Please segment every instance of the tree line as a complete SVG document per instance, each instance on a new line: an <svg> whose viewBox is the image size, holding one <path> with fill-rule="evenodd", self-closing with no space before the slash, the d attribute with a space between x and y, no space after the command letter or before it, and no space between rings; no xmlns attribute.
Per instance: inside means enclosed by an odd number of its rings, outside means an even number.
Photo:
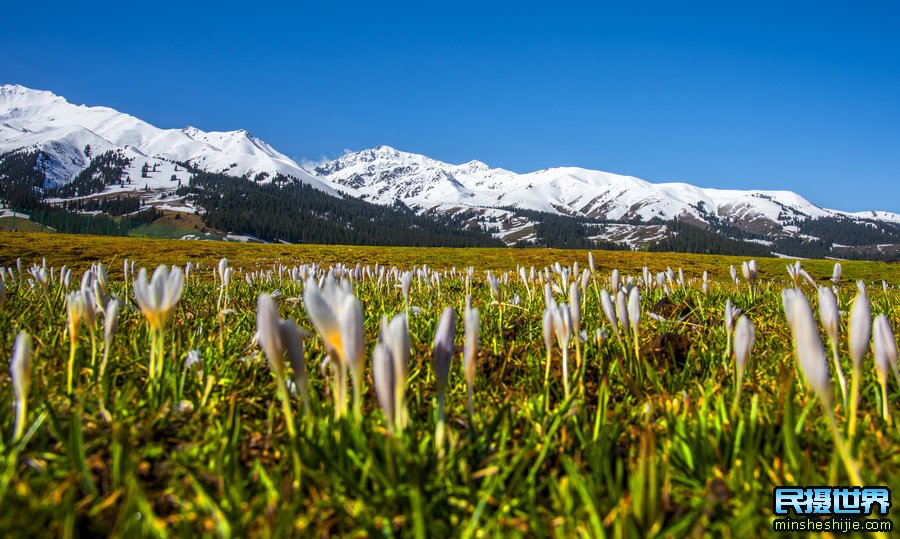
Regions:
<svg viewBox="0 0 900 539"><path fill-rule="evenodd" d="M417 215L401 204L381 206L350 197L336 198L293 178L278 174L271 183L259 184L249 179L222 174L195 171L189 183L176 191L178 195L185 196L204 209L203 221L209 227L236 234L248 234L267 241L284 241L292 243L312 243L405 246L450 246L454 247L503 246L502 242L480 230L468 228L463 217L443 216L432 218Z"/></svg>
<svg viewBox="0 0 900 539"><path fill-rule="evenodd" d="M140 200L126 201L124 197L115 199L74 201L68 201L59 206L48 204L43 199L52 194L58 197L59 189L46 189L46 175L42 164L50 158L45 152L21 150L0 154L0 198L14 210L29 214L30 220L60 232L125 236L132 229L159 218L159 212L151 207L140 212ZM95 172L102 178L110 177L111 166L121 165L120 156L111 152L107 152L92 159L92 173L86 175L84 170L80 175L82 188L90 189L91 182L87 179ZM116 218L105 215L88 215L77 212L94 210L129 213L128 218Z"/></svg>

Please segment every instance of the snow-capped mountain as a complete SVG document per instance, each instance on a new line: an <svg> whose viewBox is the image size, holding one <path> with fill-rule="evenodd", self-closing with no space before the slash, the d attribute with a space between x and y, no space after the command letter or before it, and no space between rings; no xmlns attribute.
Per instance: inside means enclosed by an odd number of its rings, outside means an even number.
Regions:
<svg viewBox="0 0 900 539"><path fill-rule="evenodd" d="M404 152L385 146L345 155L311 170L321 181L327 181L354 196L378 203L391 203L397 199L421 211L434 210L442 211L481 208L517 208L599 219L622 221L660 219L665 220L678 219L701 223L727 222L752 233L764 235L784 231L790 232L790 223L809 218L839 216L900 222L900 215L888 212L849 213L821 208L791 191L729 190L702 188L684 183L651 183L634 177L572 167L553 168L522 174L491 167L476 160L455 166L420 155Z"/></svg>
<svg viewBox="0 0 900 539"><path fill-rule="evenodd" d="M877 251L900 235L900 214L882 211L852 213L822 208L791 191L705 189L685 183L653 183L634 177L572 167L553 168L521 174L474 161L456 165L383 146L347 154L312 167L304 167L246 131L206 132L196 128L162 129L112 108L75 105L48 91L33 90L17 85L0 86L0 154L18 149L40 150L37 166L44 172L46 189L68 184L91 164L91 157L110 151L119 152L127 164L113 178L105 177L99 187L53 191L61 196L81 198L136 191L143 202L171 212L203 212L184 196L174 196L174 191L192 176L184 166L268 183L277 175L289 176L330 195L356 197L375 204L390 205L400 201L420 214L448 216L470 227L485 230L508 243L545 241L536 226L548 218L528 214L526 210L590 219L590 226L578 234L593 240L608 240L633 246L656 242L668 235L665 223L675 219L735 238L771 246L784 238L818 241L802 225L814 218L841 218L858 228L834 233L822 242L840 248L841 238L855 239L862 235ZM865 227L877 229L872 236Z"/></svg>
<svg viewBox="0 0 900 539"><path fill-rule="evenodd" d="M134 158L134 166L142 167L144 162L157 167L149 181L135 182L135 186L156 188L167 186L173 174L180 179L188 178L187 173L178 174L174 162L189 162L192 166L211 172L224 172L232 175L254 177L263 173L268 180L278 173L295 177L331 194L336 194L329 186L312 177L294 161L244 130L221 132L205 132L193 127L178 129L161 129L130 115L105 107L92 107L72 104L49 91L34 90L17 85L0 85L0 153L21 148L36 148L51 156L46 168L50 186L66 183L89 164L89 160L84 150L89 145L94 155L110 150L122 150L127 158Z"/></svg>

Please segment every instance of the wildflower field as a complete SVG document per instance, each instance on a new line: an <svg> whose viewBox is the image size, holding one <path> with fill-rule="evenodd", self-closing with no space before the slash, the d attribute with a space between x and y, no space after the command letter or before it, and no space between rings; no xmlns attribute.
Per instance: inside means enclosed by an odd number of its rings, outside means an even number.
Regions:
<svg viewBox="0 0 900 539"><path fill-rule="evenodd" d="M884 485L900 493L900 435L895 418L900 380L894 331L900 323L900 266L887 263L806 261L600 251L381 248L233 244L0 232L0 351L9 364L0 374L0 537L274 536L533 537L769 536L775 485Z"/></svg>

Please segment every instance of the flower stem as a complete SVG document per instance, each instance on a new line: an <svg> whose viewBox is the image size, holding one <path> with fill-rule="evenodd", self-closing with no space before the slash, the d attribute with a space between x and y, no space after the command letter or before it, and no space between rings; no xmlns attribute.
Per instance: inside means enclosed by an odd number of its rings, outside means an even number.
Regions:
<svg viewBox="0 0 900 539"><path fill-rule="evenodd" d="M27 395L22 395L20 400L17 400L16 405L16 413L14 429L13 442L17 442L23 437L26 420L27 410Z"/></svg>
<svg viewBox="0 0 900 539"><path fill-rule="evenodd" d="M742 391L742 378L743 378L742 374L736 377L736 384L735 393L731 409L732 421L736 417Z"/></svg>
<svg viewBox="0 0 900 539"><path fill-rule="evenodd" d="M90 336L91 340L91 369L94 369L96 366L97 346L96 337L96 329L93 327L89 327Z"/></svg>
<svg viewBox="0 0 900 539"><path fill-rule="evenodd" d="M860 373L858 368L854 367L852 375L851 386L849 400L848 436L852 440L856 432L857 416L860 386Z"/></svg>
<svg viewBox="0 0 900 539"><path fill-rule="evenodd" d="M833 359L837 376L840 384L843 401L846 406L848 397L847 392L847 381L841 366L837 340L831 340ZM854 370L854 376L855 374L855 369Z"/></svg>
<svg viewBox="0 0 900 539"><path fill-rule="evenodd" d="M297 443L297 433L293 415L290 403L290 396L286 384L283 372L276 372L276 383L278 387L278 393L281 404L286 426L289 436L291 447L291 452L294 477L292 483L295 490L299 490L302 470L302 465L299 457Z"/></svg>
<svg viewBox="0 0 900 539"><path fill-rule="evenodd" d="M361 412L361 399L362 385L361 374L359 375L353 375L352 378L353 400L353 416L356 421L361 421L362 417Z"/></svg>
<svg viewBox="0 0 900 539"><path fill-rule="evenodd" d="M77 341L73 336L70 341L70 352L67 365L67 394L71 396L73 392L74 365L75 361L77 346Z"/></svg>
<svg viewBox="0 0 900 539"><path fill-rule="evenodd" d="M276 373L276 382L278 386L278 393L281 401L283 414L285 419L286 425L289 435L292 440L296 439L297 434L290 403L289 395L287 389L283 373Z"/></svg>
<svg viewBox="0 0 900 539"><path fill-rule="evenodd" d="M109 350L109 346L105 345L98 372L97 379L98 382L102 383L104 375L108 362Z"/></svg>
<svg viewBox="0 0 900 539"><path fill-rule="evenodd" d="M822 404L829 421L835 443L835 446L842 461L853 486L863 486L864 484L858 470L855 462L850 453L849 448L838 427L834 412L830 404L823 401Z"/></svg>
<svg viewBox="0 0 900 539"><path fill-rule="evenodd" d="M438 419L436 427L436 431L435 442L438 455L441 460L445 454L444 443L445 422L444 419L444 396L443 391L440 391L437 396L438 412Z"/></svg>

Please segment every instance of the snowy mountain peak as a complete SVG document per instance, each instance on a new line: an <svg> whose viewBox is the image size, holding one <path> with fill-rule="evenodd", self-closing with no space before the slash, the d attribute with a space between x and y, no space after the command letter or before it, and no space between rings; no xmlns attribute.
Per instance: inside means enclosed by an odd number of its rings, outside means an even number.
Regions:
<svg viewBox="0 0 900 539"><path fill-rule="evenodd" d="M476 160L472 160L460 166L462 166L473 172L485 172L489 171L491 167L485 163L481 161Z"/></svg>
<svg viewBox="0 0 900 539"><path fill-rule="evenodd" d="M49 91L30 89L20 85L2 85L0 88L0 118L10 116L17 111L20 114L26 114L28 110L38 107L45 107L57 104L66 104L65 98L60 97Z"/></svg>
<svg viewBox="0 0 900 539"><path fill-rule="evenodd" d="M244 129L222 132L206 132L191 126L180 129L161 129L139 119L107 107L77 106L50 92L30 89L17 85L0 86L0 152L26 148L40 149L49 155L48 180L52 186L68 182L88 164L84 150L89 145L95 154L111 150L122 150L128 158L145 161L149 158L172 162L189 162L198 168L212 172L224 172L237 176L259 177L267 181L279 174L294 177L330 194L336 194L335 190L311 176L301 166L263 141L252 136Z"/></svg>
<svg viewBox="0 0 900 539"><path fill-rule="evenodd" d="M182 127L181 131L192 138L196 138L197 135L204 132L199 129L193 126L187 126L183 128Z"/></svg>
<svg viewBox="0 0 900 539"><path fill-rule="evenodd" d="M52 100L64 100L64 99L49 91L32 89L16 84L5 84L0 86L0 96L8 99L13 97L24 98L47 101Z"/></svg>
<svg viewBox="0 0 900 539"><path fill-rule="evenodd" d="M374 148L357 152L360 159L368 161L383 160L402 160L409 155L394 148L386 145L380 145Z"/></svg>
<svg viewBox="0 0 900 539"><path fill-rule="evenodd" d="M653 183L634 177L575 167L552 168L519 175L475 160L459 165L454 165L384 146L347 154L318 166L312 172L319 178L355 196L378 203L389 204L398 199L422 211L447 211L496 209L509 207L608 220L644 221L682 219L699 224L728 223L751 233L764 235L809 218L833 216L860 217L864 214L853 214L820 208L797 194L789 191L751 191L707 189L684 183ZM900 222L900 216L885 212L864 215L877 215L880 219Z"/></svg>

